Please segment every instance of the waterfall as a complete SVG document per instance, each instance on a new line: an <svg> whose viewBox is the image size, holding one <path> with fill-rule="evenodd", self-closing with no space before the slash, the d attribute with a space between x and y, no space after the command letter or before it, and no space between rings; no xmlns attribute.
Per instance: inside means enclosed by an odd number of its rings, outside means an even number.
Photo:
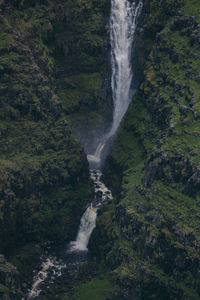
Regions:
<svg viewBox="0 0 200 300"><path fill-rule="evenodd" d="M88 160L92 168L96 164L97 168L100 165L102 152L107 142L116 132L133 96L134 92L131 87L133 78L132 61L132 52L138 16L139 16L143 5L142 0L136 5L135 1L131 2L127 0L111 0L110 30L111 50L111 57L112 73L111 82L113 102L114 107L113 116L113 121L109 132L103 136L94 154L88 156Z"/></svg>
<svg viewBox="0 0 200 300"><path fill-rule="evenodd" d="M108 202L112 200L112 194L111 192L105 185L101 180L102 175L101 171L97 170L90 170L90 176L94 183L95 195L95 197L93 201L90 205L86 210L81 219L81 220L77 236L75 241L70 242L69 247L66 253L70 253L84 251L88 251L88 248L87 248L90 236L96 225L96 223L97 213L100 208Z"/></svg>
<svg viewBox="0 0 200 300"><path fill-rule="evenodd" d="M89 162L91 167L92 167L92 164L95 164L93 165L98 166L100 164L101 160L101 155L103 148L104 150L105 143L99 143L99 144L94 154L95 155L87 155L87 158Z"/></svg>
<svg viewBox="0 0 200 300"><path fill-rule="evenodd" d="M112 74L111 83L113 99L114 108L113 117L113 121L111 129L107 136L110 137L115 134L132 98L133 94L131 87L133 77L132 64L132 51L135 34L137 19L141 11L143 3L140 0L138 5L134 2L132 3L127 0L112 0L111 3L110 31L111 47L111 52Z"/></svg>
<svg viewBox="0 0 200 300"><path fill-rule="evenodd" d="M77 238L76 241L74 241L70 243L70 247L68 251L68 253L76 251L86 251L88 250L87 247L90 236L92 232L96 225L96 223L97 209L93 207L92 203L87 209L83 215L81 219L80 228L78 232Z"/></svg>
<svg viewBox="0 0 200 300"><path fill-rule="evenodd" d="M114 108L112 125L110 130L106 135L102 137L102 142L100 142L94 154L87 155L87 158L90 164L90 167L99 167L101 163L101 158L102 152L109 138L115 134L132 98L133 94L131 87L133 77L132 64L132 51L137 20L143 5L141 0L137 6L135 2L132 3L127 0L111 0L110 32L111 46L112 79L111 80L112 91ZM70 243L70 247L68 252L81 251L87 251L87 245L91 234L96 225L97 209L92 204L85 212L81 220L81 222L76 240ZM110 192L101 181L99 173L100 171L91 170L91 176L94 182L94 186L101 186L101 201L98 205L103 202L103 196L106 192L110 193ZM94 171L98 173L97 177L94 176ZM97 190L94 191L97 195Z"/></svg>

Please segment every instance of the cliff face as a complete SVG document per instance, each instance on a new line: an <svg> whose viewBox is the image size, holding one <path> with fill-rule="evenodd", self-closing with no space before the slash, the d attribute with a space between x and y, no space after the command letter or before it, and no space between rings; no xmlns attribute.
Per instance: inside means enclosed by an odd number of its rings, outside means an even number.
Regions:
<svg viewBox="0 0 200 300"><path fill-rule="evenodd" d="M199 233L200 215L199 201L200 193L200 158L199 153L200 139L199 130L200 126L199 61L200 46L199 33L199 20L200 5L198 1L184 1L184 6L177 6L177 1L165 1L161 3L154 1L146 1L144 7L143 24L138 33L139 38L142 37L143 43L147 42L146 62L140 60L144 67L144 76L138 91L129 108L107 161L105 168L105 179L114 191L116 200L98 220L98 225L91 242L91 248L105 269L110 275L110 280L114 287L110 299L199 299L200 295L199 269L200 265L200 237ZM170 12L165 7L174 7ZM142 46L139 39L138 49Z"/></svg>
<svg viewBox="0 0 200 300"><path fill-rule="evenodd" d="M1 139L0 154L0 252L6 254L19 268L23 275L27 275L27 268L26 263L35 263L34 253L38 255L42 252L40 246L49 241L57 245L74 238L82 212L93 194L92 185L89 179L88 164L83 149L72 133L70 117L63 108L66 103L60 92L61 79L59 59L66 58L65 68L74 75L75 61L79 47L76 43L86 41L86 37L79 40L78 31L81 27L81 23L74 28L79 13L79 18L88 18L86 11L92 7L87 8L87 3L58 1L0 1L0 8L0 126L0 135ZM64 51L63 49L70 46L74 54L73 59L69 60L66 53L58 55L57 51ZM86 73L91 71L81 69L82 73L79 84L88 84ZM72 30L71 35L80 41L66 41L65 24L68 31ZM80 93L78 84L74 81L72 88L74 93ZM73 106L76 97L73 94L66 104ZM99 76L94 69L94 81ZM88 27L88 36L92 29ZM69 87L68 96L72 93ZM77 64L82 58L77 58ZM60 44L63 36L63 45ZM73 35L73 29L77 36ZM80 12L78 6L82 7ZM88 75L91 79L93 75Z"/></svg>
<svg viewBox="0 0 200 300"><path fill-rule="evenodd" d="M59 14L59 9L62 13L55 25L52 47L54 48L54 55L56 67L56 83L59 97L61 99L64 112L71 121L73 125L74 132L84 146L87 152L91 152L95 150L97 146L95 142L96 137L101 135L108 125L112 114L112 102L110 82L110 50L109 27L110 0L97 1L91 0L77 1L62 1L62 5L60 5L57 14Z"/></svg>

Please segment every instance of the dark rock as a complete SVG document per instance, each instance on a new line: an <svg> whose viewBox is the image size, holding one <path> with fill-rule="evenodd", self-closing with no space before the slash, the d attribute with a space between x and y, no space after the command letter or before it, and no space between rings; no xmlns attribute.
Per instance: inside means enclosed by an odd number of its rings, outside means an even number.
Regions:
<svg viewBox="0 0 200 300"><path fill-rule="evenodd" d="M174 92L180 91L182 89L182 85L176 82L175 83L174 88Z"/></svg>
<svg viewBox="0 0 200 300"><path fill-rule="evenodd" d="M196 82L200 84L200 76L198 76L195 78Z"/></svg>
<svg viewBox="0 0 200 300"><path fill-rule="evenodd" d="M22 293L20 289L20 277L16 267L15 267L6 261L5 257L2 255L0 255L0 297L1 295L2 299L6 299L10 300L12 299L21 300L22 296ZM3 285L5 288L5 290L3 289L2 288Z"/></svg>
<svg viewBox="0 0 200 300"><path fill-rule="evenodd" d="M144 186L146 187L150 187L154 180L158 170L159 165L158 162L153 162L149 164L146 168L144 182Z"/></svg>
<svg viewBox="0 0 200 300"><path fill-rule="evenodd" d="M180 105L179 108L180 113L186 116L187 114L190 110L187 106L183 105Z"/></svg>
<svg viewBox="0 0 200 300"><path fill-rule="evenodd" d="M173 124L170 124L170 126L168 132L169 135L179 135L179 133L175 128Z"/></svg>
<svg viewBox="0 0 200 300"><path fill-rule="evenodd" d="M195 32L194 30L190 38L190 42L192 46L195 45L199 46L200 44L200 29L196 29Z"/></svg>
<svg viewBox="0 0 200 300"><path fill-rule="evenodd" d="M197 101L195 97L193 96L191 99L191 104L194 105L198 102Z"/></svg>
<svg viewBox="0 0 200 300"><path fill-rule="evenodd" d="M184 27L188 27L192 28L196 27L198 23L195 21L194 17L187 17L177 16L177 18L176 16L170 26L170 29L174 31L177 30L182 30L186 28Z"/></svg>
<svg viewBox="0 0 200 300"><path fill-rule="evenodd" d="M193 116L194 120L200 119L199 118L199 113L195 111L193 111Z"/></svg>

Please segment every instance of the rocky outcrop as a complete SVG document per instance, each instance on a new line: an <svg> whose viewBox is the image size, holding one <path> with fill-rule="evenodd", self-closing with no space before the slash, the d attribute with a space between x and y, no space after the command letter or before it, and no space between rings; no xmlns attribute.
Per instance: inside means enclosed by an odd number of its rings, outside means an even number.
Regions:
<svg viewBox="0 0 200 300"><path fill-rule="evenodd" d="M171 184L178 184L180 189L181 185L184 192L190 196L197 200L199 199L199 195L200 189L199 180L200 176L199 169L196 165L191 163L189 159L179 153L173 152L175 153L169 152L171 153L163 152L157 152L152 155L150 159L147 163L145 171L144 184L145 187L150 187L155 180L161 179L167 186Z"/></svg>
<svg viewBox="0 0 200 300"><path fill-rule="evenodd" d="M10 300L12 299L21 300L22 296L22 294L20 290L20 277L18 272L16 268L11 264L7 262L3 255L0 255L0 298L2 299L6 299Z"/></svg>

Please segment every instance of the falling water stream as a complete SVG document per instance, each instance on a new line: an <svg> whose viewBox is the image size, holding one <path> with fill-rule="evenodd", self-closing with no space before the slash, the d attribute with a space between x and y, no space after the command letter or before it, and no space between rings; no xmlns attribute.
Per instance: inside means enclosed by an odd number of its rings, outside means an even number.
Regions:
<svg viewBox="0 0 200 300"><path fill-rule="evenodd" d="M104 184L101 179L102 173L98 168L100 167L102 159L102 152L109 140L116 132L132 98L134 91L131 87L133 79L132 60L133 45L138 16L139 16L143 5L141 0L136 6L135 1L121 0L111 0L110 31L112 76L111 83L114 109L113 112L113 121L109 131L104 135L103 135L95 153L87 155L88 160L91 168L90 173L91 178L94 182L95 194L94 200L90 203L82 217L77 235L76 240L71 242L68 246L67 253L69 255L73 253L84 252L88 251L88 243L92 232L96 225L96 220L99 209L113 199L109 189ZM68 267L63 263L59 263L57 259L48 257L43 263L42 261L41 270L35 275L32 286L28 294L27 299L33 299L39 296L41 289L41 284L47 279L49 272L53 269L54 275L59 276L61 275L63 269Z"/></svg>
<svg viewBox="0 0 200 300"><path fill-rule="evenodd" d="M132 3L127 0L111 0L110 30L111 52L111 59L112 73L111 82L113 102L114 107L113 114L113 122L108 132L102 136L101 140L94 154L89 154L87 157L89 162L92 167L99 167L101 164L102 152L112 136L114 136L127 109L135 91L131 88L133 81L132 58L133 46L138 17L141 12L143 4L140 0L137 6L134 0Z"/></svg>

